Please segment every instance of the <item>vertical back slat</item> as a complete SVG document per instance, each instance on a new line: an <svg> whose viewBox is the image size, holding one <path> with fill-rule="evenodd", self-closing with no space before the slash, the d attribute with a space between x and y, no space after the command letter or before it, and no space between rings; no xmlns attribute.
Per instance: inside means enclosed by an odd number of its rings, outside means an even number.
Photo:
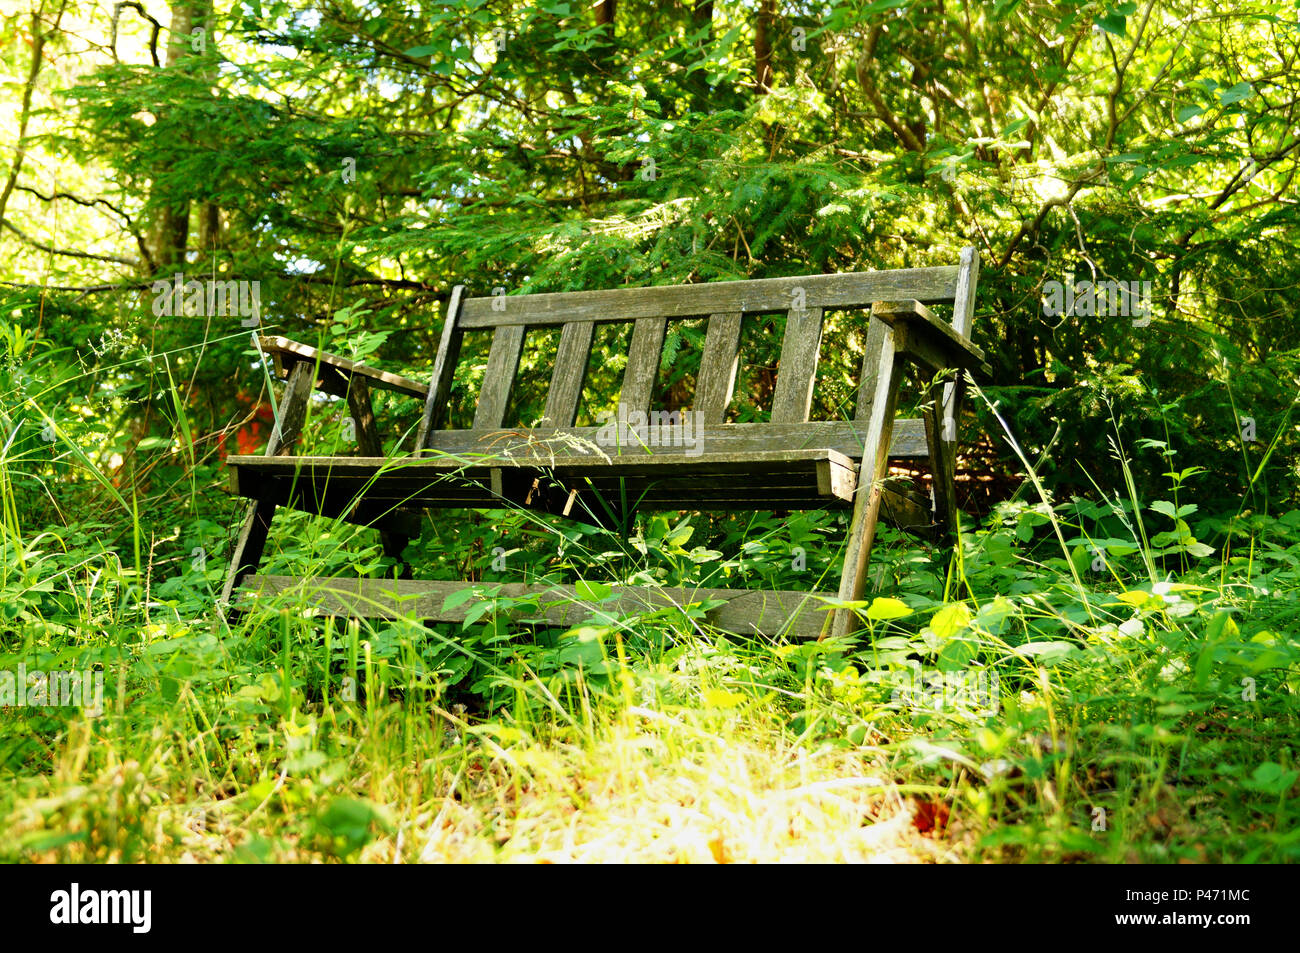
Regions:
<svg viewBox="0 0 1300 953"><path fill-rule="evenodd" d="M740 312L712 314L709 319L693 409L703 415L702 422L706 424L721 424L733 394L738 365L742 316Z"/></svg>
<svg viewBox="0 0 1300 953"><path fill-rule="evenodd" d="M545 419L542 425L549 427L571 427L574 423L586 376L594 330L594 322L571 322L564 325L560 336L554 368L545 406Z"/></svg>
<svg viewBox="0 0 1300 953"><path fill-rule="evenodd" d="M478 403L473 422L473 429L497 429L503 426L506 409L520 360L526 329L525 325L503 325L495 330Z"/></svg>
<svg viewBox="0 0 1300 953"><path fill-rule="evenodd" d="M666 317L639 318L635 322L619 403L629 413L637 411L648 412L661 359L667 324Z"/></svg>
<svg viewBox="0 0 1300 953"><path fill-rule="evenodd" d="M822 332L823 311L820 307L789 311L783 340L771 418L772 423L799 423L808 421L819 355Z"/></svg>
<svg viewBox="0 0 1300 953"><path fill-rule="evenodd" d="M431 433L440 428L446 419L447 409L454 372L458 361L463 334L458 326L464 298L464 286L458 284L452 288L434 367L434 371L415 444L417 453L425 449Z"/></svg>

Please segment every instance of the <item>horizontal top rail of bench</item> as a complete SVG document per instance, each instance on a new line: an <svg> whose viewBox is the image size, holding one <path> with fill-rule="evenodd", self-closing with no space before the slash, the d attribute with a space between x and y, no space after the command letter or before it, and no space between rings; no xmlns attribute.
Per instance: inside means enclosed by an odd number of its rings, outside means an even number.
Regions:
<svg viewBox="0 0 1300 953"><path fill-rule="evenodd" d="M876 302L912 299L928 304L953 302L958 289L960 266L937 266L921 268L888 270L606 290L469 298L464 300L457 324L462 330L517 325L547 325L580 322L625 321L650 317L683 318L722 313L753 313L790 311L800 289L803 293L800 302L808 309L866 308Z"/></svg>
<svg viewBox="0 0 1300 953"><path fill-rule="evenodd" d="M319 366L318 374L323 392L337 396L345 396L349 377L363 378L371 388L387 390L421 398L427 396L429 385L404 376L377 369L356 361L324 352L281 336L260 336L258 340L262 351L272 356L278 378L285 378L296 363L308 363Z"/></svg>

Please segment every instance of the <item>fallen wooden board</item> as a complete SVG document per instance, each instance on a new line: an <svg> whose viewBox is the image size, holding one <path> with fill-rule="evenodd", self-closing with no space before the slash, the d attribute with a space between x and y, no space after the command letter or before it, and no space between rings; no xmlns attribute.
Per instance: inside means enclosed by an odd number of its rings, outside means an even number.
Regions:
<svg viewBox="0 0 1300 953"><path fill-rule="evenodd" d="M539 610L535 615L550 625L572 627L594 618L602 622L614 617L719 600L724 604L707 611L706 618L710 624L729 632L815 639L821 632L826 615L820 593L699 588L658 588L613 586L610 598L596 603L579 599L575 585L533 587L520 583L480 583L461 581L428 581L330 577L309 579L261 574L247 578L240 591L244 594L258 597L279 596L306 601L325 615L389 619L403 618L461 623L478 598L444 610L446 598L473 586L482 587L486 597L517 599L537 596Z"/></svg>

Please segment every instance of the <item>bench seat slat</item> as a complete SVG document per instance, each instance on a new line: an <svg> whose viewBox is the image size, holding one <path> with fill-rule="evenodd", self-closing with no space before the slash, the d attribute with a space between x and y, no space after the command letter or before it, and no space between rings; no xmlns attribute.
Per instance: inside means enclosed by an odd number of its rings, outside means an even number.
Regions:
<svg viewBox="0 0 1300 953"><path fill-rule="evenodd" d="M598 447L607 455L652 453L656 455L689 456L693 444L709 451L761 453L779 447L832 449L856 460L861 458L867 433L867 420L852 421L816 421L792 424L741 423L694 427L689 435L664 428L643 448L632 438L621 447L605 446ZM588 447L594 458L603 427L593 426L563 429L529 429L481 431L467 430L436 431L430 435L429 447L448 453L506 453L547 457L555 453L573 453L577 447ZM908 418L896 421L889 456L894 459L924 460L929 454L923 421Z"/></svg>
<svg viewBox="0 0 1300 953"><path fill-rule="evenodd" d="M350 500L364 499L368 507L415 508L497 508L508 505L525 505L535 497L543 508L551 508L575 488L588 508L610 508L624 499L641 508L813 508L850 503L856 486L855 466L849 458L830 449L813 449L731 454L717 453L691 458L640 455L633 457L558 456L550 460L438 455L399 458L361 457L292 457L237 456L229 458L232 492L335 517L349 512Z"/></svg>

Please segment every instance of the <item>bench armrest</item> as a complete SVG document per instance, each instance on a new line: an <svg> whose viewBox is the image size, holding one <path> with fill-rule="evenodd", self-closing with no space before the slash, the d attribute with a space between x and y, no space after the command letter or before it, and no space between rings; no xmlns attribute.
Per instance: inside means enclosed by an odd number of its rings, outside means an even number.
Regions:
<svg viewBox="0 0 1300 953"><path fill-rule="evenodd" d="M894 328L898 351L907 354L932 371L956 368L982 373L986 377L991 375L991 369L985 361L983 351L945 322L934 315L926 306L914 300L874 303L871 316L879 318Z"/></svg>
<svg viewBox="0 0 1300 953"><path fill-rule="evenodd" d="M352 378L363 379L369 388L387 390L423 399L428 395L429 386L407 377L376 369L364 364L310 347L280 336L260 336L258 341L262 351L272 357L276 376L280 379L287 379L295 364L308 363L317 367L317 389L334 396L346 397Z"/></svg>

